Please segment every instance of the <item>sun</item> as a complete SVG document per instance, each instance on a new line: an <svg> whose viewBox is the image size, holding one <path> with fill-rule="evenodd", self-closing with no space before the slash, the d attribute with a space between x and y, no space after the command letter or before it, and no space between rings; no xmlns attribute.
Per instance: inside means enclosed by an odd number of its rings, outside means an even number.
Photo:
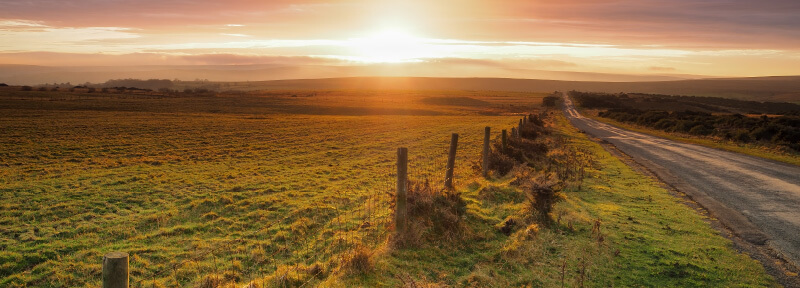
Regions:
<svg viewBox="0 0 800 288"><path fill-rule="evenodd" d="M435 47L426 41L426 39L415 36L404 29L397 28L381 30L373 33L366 37L349 39L348 42L353 49L354 55L353 59L358 61L376 63L420 62L425 58L436 57Z"/></svg>

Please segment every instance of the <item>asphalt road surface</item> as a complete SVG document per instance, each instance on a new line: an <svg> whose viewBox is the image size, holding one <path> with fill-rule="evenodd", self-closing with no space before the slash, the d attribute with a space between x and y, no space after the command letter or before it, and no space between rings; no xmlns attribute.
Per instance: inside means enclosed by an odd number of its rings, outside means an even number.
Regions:
<svg viewBox="0 0 800 288"><path fill-rule="evenodd" d="M688 195L707 209L726 226L743 239L756 245L767 245L796 267L800 266L800 167L759 158L665 139L625 130L584 117L577 112L569 98L565 96L565 113L573 125L591 135L611 143L638 163L648 168L663 181Z"/></svg>

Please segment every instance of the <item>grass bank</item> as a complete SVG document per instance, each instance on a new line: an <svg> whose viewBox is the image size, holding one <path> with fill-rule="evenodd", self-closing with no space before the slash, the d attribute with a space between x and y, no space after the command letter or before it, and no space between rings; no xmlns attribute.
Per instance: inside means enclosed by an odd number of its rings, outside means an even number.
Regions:
<svg viewBox="0 0 800 288"><path fill-rule="evenodd" d="M553 124L554 136L562 137L564 146L590 155L583 181L569 185L563 192L564 201L556 204L552 213L554 223L536 228L519 227L507 234L498 228L510 218L516 217L525 210L526 194L514 184L520 175L512 172L509 176L485 180L477 176L459 189L467 203L467 236L459 241L442 241L415 248L399 249L384 248L375 258L374 268L368 272L346 275L341 279L345 286L381 286L436 287L453 286L498 287L524 286L533 287L629 287L633 286L662 287L690 286L703 287L771 287L777 285L758 262L734 250L731 243L711 227L705 216L689 207L654 180L638 173L569 125L565 118L559 115Z"/></svg>

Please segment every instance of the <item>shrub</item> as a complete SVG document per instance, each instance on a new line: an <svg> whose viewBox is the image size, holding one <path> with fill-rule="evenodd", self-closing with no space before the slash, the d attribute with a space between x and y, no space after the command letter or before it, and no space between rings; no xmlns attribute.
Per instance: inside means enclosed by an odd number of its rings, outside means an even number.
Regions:
<svg viewBox="0 0 800 288"><path fill-rule="evenodd" d="M639 124L651 125L669 116L669 113L665 111L648 111L638 116L636 122Z"/></svg>
<svg viewBox="0 0 800 288"><path fill-rule="evenodd" d="M503 153L498 150L500 149L494 149L490 151L489 160L489 169L496 172L498 176L503 176L509 173L517 163L514 159Z"/></svg>
<svg viewBox="0 0 800 288"><path fill-rule="evenodd" d="M542 120L537 117L536 116L535 120L530 120L531 122L521 126L519 133L521 138L530 139L528 140L533 140L537 139L541 135L549 133L545 128L541 122Z"/></svg>
<svg viewBox="0 0 800 288"><path fill-rule="evenodd" d="M708 135L712 133L713 131L714 130L703 125L698 125L696 126L695 126L691 129L689 131L690 134L695 135Z"/></svg>
<svg viewBox="0 0 800 288"><path fill-rule="evenodd" d="M520 162L540 157L546 155L549 149L545 143L522 138L523 139L511 137L508 141L506 152L508 156Z"/></svg>
<svg viewBox="0 0 800 288"><path fill-rule="evenodd" d="M696 123L698 122L687 120L679 120L676 126L675 127L675 131L682 132L688 132L697 125L700 123Z"/></svg>
<svg viewBox="0 0 800 288"><path fill-rule="evenodd" d="M756 140L770 140L776 134L777 130L776 128L771 125L769 126L763 127L765 126L759 127L750 132L750 137Z"/></svg>
<svg viewBox="0 0 800 288"><path fill-rule="evenodd" d="M527 202L527 210L536 222L547 225L551 224L554 221L550 215L554 204L564 199L563 195L557 187L556 182L549 179L550 177L541 176L529 181L526 184L524 188L526 192Z"/></svg>
<svg viewBox="0 0 800 288"><path fill-rule="evenodd" d="M668 130L676 125L676 121L673 119L664 118L659 120L654 124L654 128L662 130Z"/></svg>
<svg viewBox="0 0 800 288"><path fill-rule="evenodd" d="M600 112L599 116L613 119L622 122L634 123L669 132L681 132L701 136L715 136L742 143L757 141L790 148L797 151L796 147L800 147L800 121L798 105L789 103L764 103L749 101L742 101L709 97L698 97L645 95L632 102L652 102L663 103L670 102L684 105L682 109L688 110L668 112L656 110L640 110L624 107L608 107L609 110ZM721 112L731 112L719 107L727 107L736 108L731 111L755 111L748 114L761 114L767 111L774 111L770 114L784 114L779 117L770 117L763 115L756 117L748 117L741 114L716 115L703 111ZM625 97L609 94L595 94L589 93L580 97L591 99L600 100L615 99L619 100ZM574 92L577 96L583 93ZM701 111L695 111L698 107ZM635 107L636 103L630 105ZM671 104L664 107L669 108Z"/></svg>
<svg viewBox="0 0 800 288"><path fill-rule="evenodd" d="M548 97L544 97L542 103L544 107L555 107L557 102L559 98L556 96L546 96Z"/></svg>

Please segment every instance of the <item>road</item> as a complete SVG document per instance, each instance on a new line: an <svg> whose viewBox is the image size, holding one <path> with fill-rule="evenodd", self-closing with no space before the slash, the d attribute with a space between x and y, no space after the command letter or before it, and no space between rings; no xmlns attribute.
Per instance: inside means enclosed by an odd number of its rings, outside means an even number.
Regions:
<svg viewBox="0 0 800 288"><path fill-rule="evenodd" d="M783 258L798 267L800 263L800 167L741 154L673 141L622 129L584 117L577 112L569 98L565 96L565 113L573 125L591 135L611 143L638 163L648 168L663 181L689 196L708 210L726 226L743 239L756 245L765 245L782 254Z"/></svg>

